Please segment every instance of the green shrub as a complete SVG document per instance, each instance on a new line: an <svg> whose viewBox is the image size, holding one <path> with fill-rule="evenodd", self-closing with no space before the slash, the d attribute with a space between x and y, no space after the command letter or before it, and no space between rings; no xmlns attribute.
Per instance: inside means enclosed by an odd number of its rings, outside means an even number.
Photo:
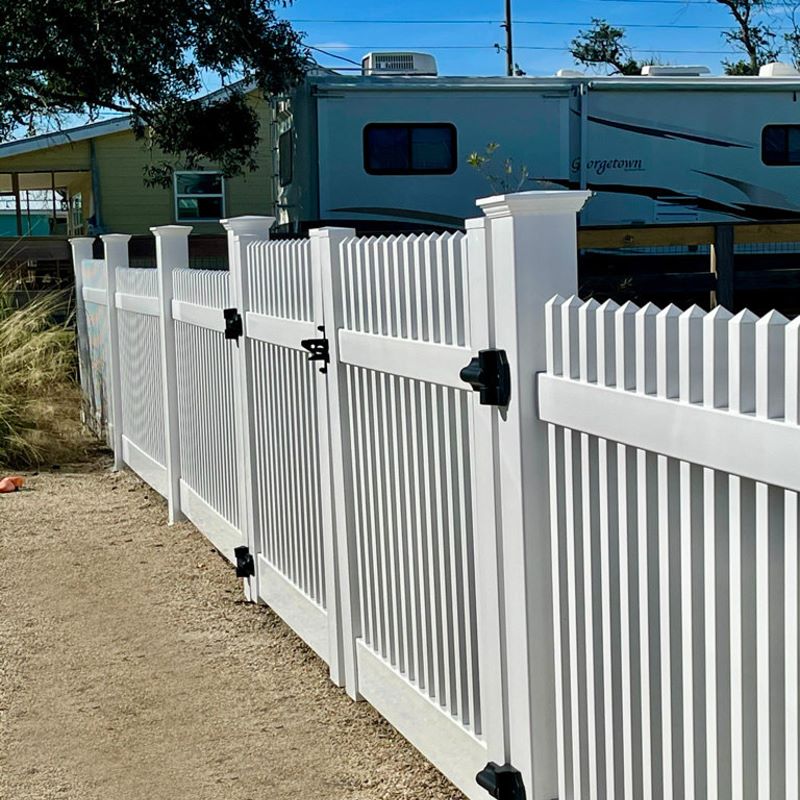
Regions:
<svg viewBox="0 0 800 800"><path fill-rule="evenodd" d="M75 335L69 305L70 293L62 291L29 292L20 271L6 269L0 275L0 465L6 468L27 468L74 459L84 448L79 419L79 391L75 380L76 364Z"/></svg>

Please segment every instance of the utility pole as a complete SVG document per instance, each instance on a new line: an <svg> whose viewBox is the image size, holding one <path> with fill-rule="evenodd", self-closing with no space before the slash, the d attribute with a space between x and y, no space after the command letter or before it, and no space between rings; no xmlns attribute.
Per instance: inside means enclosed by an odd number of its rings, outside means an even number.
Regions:
<svg viewBox="0 0 800 800"><path fill-rule="evenodd" d="M506 31L506 42L507 70L507 76L514 76L514 66L512 36L512 19L511 0L505 0L505 22L502 26Z"/></svg>

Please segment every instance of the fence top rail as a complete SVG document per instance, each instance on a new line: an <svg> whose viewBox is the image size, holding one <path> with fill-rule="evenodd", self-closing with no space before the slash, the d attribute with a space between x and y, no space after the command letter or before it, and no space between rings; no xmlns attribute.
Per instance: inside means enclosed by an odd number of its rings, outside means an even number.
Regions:
<svg viewBox="0 0 800 800"><path fill-rule="evenodd" d="M722 467L716 454L734 448L743 458L729 462L729 471L785 486L795 486L796 461L792 454L800 445L800 317L792 321L773 311L759 318L747 310L734 316L721 306L707 313L695 306L683 311L671 305L661 310L651 303L640 308L631 302L622 305L556 297L548 303L546 317L547 372L543 419L693 462ZM586 387L589 391L565 388L552 378ZM707 414L675 411L677 405ZM748 457L763 473L745 467ZM636 399L619 399L622 392ZM660 402L641 403L642 398Z"/></svg>
<svg viewBox="0 0 800 800"><path fill-rule="evenodd" d="M84 259L81 264L81 268L84 287L100 289L105 290L107 286L107 277L105 263L104 259Z"/></svg>
<svg viewBox="0 0 800 800"><path fill-rule="evenodd" d="M181 268L173 271L174 299L198 305L219 308L226 308L232 305L232 296L230 272L221 270L198 270L190 268Z"/></svg>
<svg viewBox="0 0 800 800"><path fill-rule="evenodd" d="M132 268L116 267L117 292L124 294L146 297L156 297L158 293L158 278L156 270L144 268Z"/></svg>
<svg viewBox="0 0 800 800"><path fill-rule="evenodd" d="M356 237L344 240L339 247L342 261L342 293L344 301L344 328L353 332L447 345L464 346L468 344L470 326L467 290L469 280L466 247L467 239L462 232L438 234L368 237Z"/></svg>

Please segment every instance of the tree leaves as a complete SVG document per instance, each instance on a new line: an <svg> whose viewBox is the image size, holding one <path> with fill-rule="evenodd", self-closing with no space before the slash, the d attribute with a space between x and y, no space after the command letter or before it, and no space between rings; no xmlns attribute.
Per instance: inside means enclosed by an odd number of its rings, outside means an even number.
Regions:
<svg viewBox="0 0 800 800"><path fill-rule="evenodd" d="M592 18L592 27L587 30L581 30L576 38L572 42L570 48L571 53L576 62L590 67L607 66L612 68L613 74L634 75L641 73L641 65L633 58L630 50L625 41L625 33L624 29L612 26L605 20L598 18Z"/></svg>
<svg viewBox="0 0 800 800"><path fill-rule="evenodd" d="M253 168L259 140L258 117L243 95L243 88L257 87L268 95L282 94L301 79L308 56L298 32L276 17L274 9L280 0L172 0L168 4L154 0L0 0L0 139L6 139L24 130L31 132L60 126L66 116L80 114L95 120L105 110L131 113L133 131L163 154L162 160L148 168L148 182L168 183L174 167L193 168L203 161L215 161L227 177ZM192 99L201 93L210 75L232 88L205 101Z"/></svg>

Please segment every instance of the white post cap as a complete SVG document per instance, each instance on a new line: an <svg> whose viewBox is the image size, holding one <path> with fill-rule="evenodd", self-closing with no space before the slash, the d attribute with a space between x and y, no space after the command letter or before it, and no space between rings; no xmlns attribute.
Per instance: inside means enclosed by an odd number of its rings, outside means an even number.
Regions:
<svg viewBox="0 0 800 800"><path fill-rule="evenodd" d="M587 190L575 191L569 190L547 191L536 190L481 198L476 201L476 205L481 208L488 218L564 214L574 214L581 210L588 199L594 194Z"/></svg>
<svg viewBox="0 0 800 800"><path fill-rule="evenodd" d="M159 237L173 237L184 236L188 237L193 229L193 226L175 225L152 226L150 229L154 236Z"/></svg>
<svg viewBox="0 0 800 800"><path fill-rule="evenodd" d="M84 244L86 243L93 244L95 237L72 237L67 240L72 246Z"/></svg>
<svg viewBox="0 0 800 800"><path fill-rule="evenodd" d="M220 224L224 227L226 231L235 235L252 235L264 238L268 238L270 229L277 218L270 216L247 215L220 220Z"/></svg>
<svg viewBox="0 0 800 800"><path fill-rule="evenodd" d="M99 237L104 243L109 242L121 242L125 243L129 242L132 237L133 236L129 234L114 233L110 234L104 234Z"/></svg>

